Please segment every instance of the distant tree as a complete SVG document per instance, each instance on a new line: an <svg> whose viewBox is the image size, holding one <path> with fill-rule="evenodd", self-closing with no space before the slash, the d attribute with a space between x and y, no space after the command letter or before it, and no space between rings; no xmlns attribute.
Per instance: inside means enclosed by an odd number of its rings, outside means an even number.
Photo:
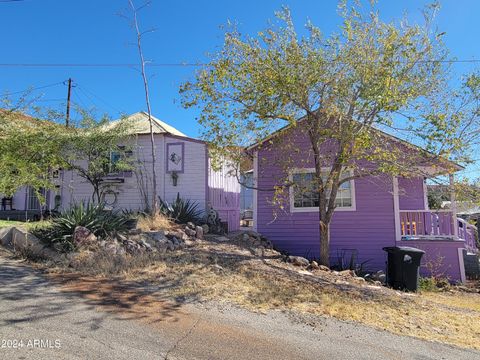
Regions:
<svg viewBox="0 0 480 360"><path fill-rule="evenodd" d="M447 158L468 162L471 147L479 133L472 130L478 128L478 77L473 75L465 79L462 89L452 89L448 63L448 53L442 41L442 34L433 27L433 20L439 4L429 5L424 11L425 19L422 25L411 24L405 19L398 23L381 21L374 1L367 10L356 0L351 7L349 1L340 1L339 12L344 21L339 31L326 38L310 21L306 26L307 35L298 35L287 7L277 13L278 21L254 37L243 35L231 24L225 33L223 49L213 55L206 66L197 73L194 81L184 83L180 90L185 108L200 107L199 123L204 127L203 137L210 142L217 155L235 157L240 164L242 156L251 156L237 150L239 146L250 145L263 139L274 131L284 127L280 134L288 135L297 125L306 135L310 150L305 152L295 141L283 141L281 159L285 175L272 189L261 189L275 192L273 204L289 199L284 193L291 187L318 194L320 262L329 266L330 225L335 208L337 195L342 184L354 178L382 174L413 176L423 176L421 165L434 164L448 166L442 159ZM288 168L304 166L311 161L316 170L308 187L287 178ZM384 131L423 146L426 151L419 156L417 151L409 151L409 146L392 146L400 143L378 130ZM267 148L283 137L278 136L264 143L257 149ZM305 160L298 161L300 152Z"/></svg>
<svg viewBox="0 0 480 360"><path fill-rule="evenodd" d="M62 143L61 139L64 129L56 124L28 116L16 110L0 110L0 192L10 198L20 188L26 186L33 189L42 207L45 206L44 190L54 189L55 185L52 179L52 171L60 168L64 163L62 155Z"/></svg>
<svg viewBox="0 0 480 360"><path fill-rule="evenodd" d="M101 190L105 177L112 174L123 171L135 171L135 160L133 152L131 130L131 125L123 119L111 123L109 117L104 117L98 121L89 113L81 109L76 110L81 114L83 118L80 122L80 126L66 131L62 140L63 146L62 150L64 165L64 169L73 171L80 177L87 181L93 187L92 198L93 202L102 202Z"/></svg>

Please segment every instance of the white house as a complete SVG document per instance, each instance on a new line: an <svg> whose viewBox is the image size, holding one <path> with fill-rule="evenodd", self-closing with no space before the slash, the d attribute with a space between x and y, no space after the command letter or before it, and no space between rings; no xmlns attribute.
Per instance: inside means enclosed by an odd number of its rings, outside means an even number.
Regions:
<svg viewBox="0 0 480 360"><path fill-rule="evenodd" d="M189 137L173 127L153 116L156 155L157 193L160 198L171 202L179 193L182 198L189 199L199 204L199 208L207 210L210 206L218 211L222 220L228 223L229 230L236 230L239 226L240 209L239 202L240 186L235 176L229 176L227 165L220 171L213 171L210 167L210 163L207 144L203 141ZM152 190L152 163L149 120L146 112L138 112L127 117L126 121L132 122L134 131L133 144L128 144L137 163L135 171L115 173L103 179L102 197L106 204L118 209L143 210L146 206L146 198L150 201ZM60 171L55 177L57 191L46 191L47 209L65 209L75 202L92 199L93 190L91 185L73 171ZM13 196L11 208L4 198L0 210L0 218L16 218L20 219L31 218L40 211L39 202L31 189L22 188Z"/></svg>

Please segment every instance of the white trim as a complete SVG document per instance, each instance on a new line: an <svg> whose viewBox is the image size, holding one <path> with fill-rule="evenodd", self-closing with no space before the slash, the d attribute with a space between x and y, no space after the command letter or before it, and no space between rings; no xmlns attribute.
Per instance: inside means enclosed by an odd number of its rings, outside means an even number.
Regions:
<svg viewBox="0 0 480 360"><path fill-rule="evenodd" d="M398 178L395 176L392 177L393 197L393 205L394 215L395 233L395 237L396 241L401 241L402 239L400 222L401 222L400 218L399 199L399 191Z"/></svg>
<svg viewBox="0 0 480 360"><path fill-rule="evenodd" d="M423 179L423 184L424 202L424 208L425 210L429 210L428 199L428 188L426 183L426 179Z"/></svg>
<svg viewBox="0 0 480 360"><path fill-rule="evenodd" d="M454 176L453 174L449 174L449 179L451 190L450 196L451 202L451 207L453 223L453 229L454 235L457 239L458 237L458 230L457 211L456 196L454 188Z"/></svg>
<svg viewBox="0 0 480 360"><path fill-rule="evenodd" d="M464 283L466 282L466 278L464 261L463 252L464 248L460 248L456 249L458 250L459 263L461 282Z"/></svg>
<svg viewBox="0 0 480 360"><path fill-rule="evenodd" d="M294 205L294 191L292 186L290 186L289 191L289 198L290 212L293 213L316 212L320 212L318 207L306 207L296 208ZM351 206L347 207L336 207L334 211L336 212L351 211L356 211L356 203L355 184L354 179L350 180L351 199L352 201ZM293 174L304 173L315 173L315 168L293 168L289 170L289 181L293 181ZM328 170L331 168L326 167L322 167L322 170Z"/></svg>
<svg viewBox="0 0 480 360"><path fill-rule="evenodd" d="M253 192L253 230L257 232L258 218L258 190L256 189L258 185L258 151L254 151L253 164L253 183L254 187Z"/></svg>

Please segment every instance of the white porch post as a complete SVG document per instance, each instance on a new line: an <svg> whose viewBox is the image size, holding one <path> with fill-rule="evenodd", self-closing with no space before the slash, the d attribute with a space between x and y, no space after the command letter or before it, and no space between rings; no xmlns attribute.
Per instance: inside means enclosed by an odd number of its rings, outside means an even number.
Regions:
<svg viewBox="0 0 480 360"><path fill-rule="evenodd" d="M258 151L255 151L253 161L253 184L254 188L253 191L253 230L257 232L258 206L258 195L257 191L258 181L257 182L258 176Z"/></svg>
<svg viewBox="0 0 480 360"><path fill-rule="evenodd" d="M393 195L394 216L395 230L395 240L397 241L401 241L401 230L399 200L399 193L398 178L395 176L392 177Z"/></svg>
<svg viewBox="0 0 480 360"><path fill-rule="evenodd" d="M454 183L454 176L453 174L449 174L450 190L451 212L452 210L453 231L453 232L455 239L458 239L458 230L457 211L456 196L455 192Z"/></svg>

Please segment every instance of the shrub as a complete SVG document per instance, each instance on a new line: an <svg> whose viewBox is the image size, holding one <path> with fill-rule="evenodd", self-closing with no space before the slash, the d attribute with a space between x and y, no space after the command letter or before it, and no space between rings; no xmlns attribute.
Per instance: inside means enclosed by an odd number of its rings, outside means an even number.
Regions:
<svg viewBox="0 0 480 360"><path fill-rule="evenodd" d="M182 199L177 192L177 196L174 201L170 203L159 198L160 202L160 212L174 222L183 224L189 222L198 223L202 218L202 211L198 208L198 204L190 200Z"/></svg>
<svg viewBox="0 0 480 360"><path fill-rule="evenodd" d="M140 230L145 231L168 230L172 229L173 223L166 216L161 213L154 214L156 215L145 214L141 215L138 219L137 226Z"/></svg>
<svg viewBox="0 0 480 360"><path fill-rule="evenodd" d="M430 292L435 292L444 290L449 288L450 286L449 280L445 278L427 277L421 277L419 280L419 288L421 291Z"/></svg>
<svg viewBox="0 0 480 360"><path fill-rule="evenodd" d="M128 218L123 216L115 211L106 211L103 204L82 203L81 202L74 205L69 209L52 218L50 227L42 229L35 230L34 234L48 244L62 251L72 251L75 247L73 237L74 231L77 226L82 226L87 228L99 238L104 238L113 233L121 233L126 231Z"/></svg>

